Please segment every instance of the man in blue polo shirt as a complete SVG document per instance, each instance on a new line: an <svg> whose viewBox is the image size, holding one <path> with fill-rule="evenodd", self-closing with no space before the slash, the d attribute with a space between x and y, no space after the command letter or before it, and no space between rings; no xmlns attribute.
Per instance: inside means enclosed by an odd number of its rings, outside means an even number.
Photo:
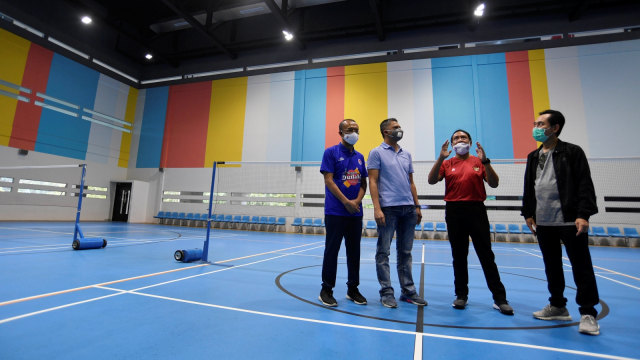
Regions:
<svg viewBox="0 0 640 360"><path fill-rule="evenodd" d="M424 307L427 303L416 291L412 276L412 252L415 225L421 221L422 216L418 200L417 191L413 179L413 170L411 154L401 148L398 144L403 135L403 131L395 118L391 118L383 121L380 125L380 130L384 140L380 146L371 150L368 160L368 169L370 176L370 192L374 208L374 215L378 228L378 236L376 256L376 268L378 280L381 286L380 292L381 302L385 307L396 308L397 304L394 295L394 290L391 284L389 262L390 246L394 233L396 233L397 269L401 290L400 300Z"/></svg>
<svg viewBox="0 0 640 360"><path fill-rule="evenodd" d="M353 148L358 139L359 133L359 125L353 119L345 119L339 125L339 133L342 139L340 143L325 150L322 161L320 171L324 175L325 189L325 224L326 234L325 247L322 271L322 289L318 298L324 305L333 307L337 306L337 302L333 296L333 287L335 286L338 256L343 236L345 240L348 274L348 289L346 298L361 306L368 303L358 290L359 281L360 249L363 216L361 202L366 192L367 185L366 181L367 171L363 155Z"/></svg>

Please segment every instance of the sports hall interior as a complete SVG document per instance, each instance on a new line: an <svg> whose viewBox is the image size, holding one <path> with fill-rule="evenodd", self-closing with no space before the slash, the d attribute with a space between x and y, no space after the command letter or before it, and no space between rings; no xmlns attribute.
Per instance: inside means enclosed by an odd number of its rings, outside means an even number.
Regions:
<svg viewBox="0 0 640 360"><path fill-rule="evenodd" d="M0 281L0 359L162 358L225 359L229 358L488 359L514 355L534 359L640 359L633 335L639 330L640 260L640 101L640 4L636 1L486 1L479 17L479 1L305 0L182 1L26 0L19 2L0 0ZM370 195L364 197L360 290L370 303L363 307L344 299L346 272L344 248L340 251L335 309L317 302L324 244L324 179L319 169L324 149L339 143L338 123L345 118L356 119L361 133L355 148L365 156L382 142L380 121L395 117L405 132L400 145L412 154L415 181L424 219L415 228L413 271L416 285L430 305L420 309L406 303L393 310L380 305L374 259L377 234ZM560 139L582 146L589 161L599 212L590 219L589 240L601 298L598 308L602 335L591 337L577 333L577 322L541 322L530 315L546 303L548 296L540 249L520 214L527 154L539 146L530 134L537 113L547 109L561 110L567 120ZM464 129L484 148L501 180L498 188L486 188L493 249L515 316L508 318L491 309L491 298L472 247L469 254L470 304L465 311L452 310L453 274L444 214L444 184L428 185L427 175L445 142L455 129ZM579 319L570 264L565 257L568 309ZM75 250L71 244L78 236L105 240L102 247ZM176 261L176 250L204 249L203 259Z"/></svg>

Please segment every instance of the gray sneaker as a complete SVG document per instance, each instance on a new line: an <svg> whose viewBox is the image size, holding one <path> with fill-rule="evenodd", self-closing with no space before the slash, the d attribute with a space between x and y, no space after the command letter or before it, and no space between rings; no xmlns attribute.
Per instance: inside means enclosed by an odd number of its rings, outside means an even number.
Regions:
<svg viewBox="0 0 640 360"><path fill-rule="evenodd" d="M383 306L390 308L397 308L397 303L393 295L383 295L381 298L381 302Z"/></svg>
<svg viewBox="0 0 640 360"><path fill-rule="evenodd" d="M566 307L561 307L563 308L553 306L549 304L542 309L533 313L533 316L538 319L545 320L556 320L571 321L572 319Z"/></svg>
<svg viewBox="0 0 640 360"><path fill-rule="evenodd" d="M452 307L456 309L461 309L459 310L465 309L465 308L467 304L467 299L463 298L456 298L452 304Z"/></svg>
<svg viewBox="0 0 640 360"><path fill-rule="evenodd" d="M400 296L400 300L403 301L419 306L425 306L427 305L427 301L426 301L416 293L412 293L414 294L407 295L403 294Z"/></svg>
<svg viewBox="0 0 640 360"><path fill-rule="evenodd" d="M493 304L493 308L497 310L501 313L505 315L510 315L510 316L514 315L514 311L513 309L508 303L504 302L504 303L497 304L495 303Z"/></svg>
<svg viewBox="0 0 640 360"><path fill-rule="evenodd" d="M593 335L600 335L600 330L599 332L600 327L597 321L594 316L590 315L582 315L579 326L579 332L584 334Z"/></svg>

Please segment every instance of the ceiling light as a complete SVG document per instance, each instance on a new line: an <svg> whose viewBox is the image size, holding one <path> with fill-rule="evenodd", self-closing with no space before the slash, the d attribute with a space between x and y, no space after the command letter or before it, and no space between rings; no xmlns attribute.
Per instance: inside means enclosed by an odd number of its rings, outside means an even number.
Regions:
<svg viewBox="0 0 640 360"><path fill-rule="evenodd" d="M87 25L92 23L92 18L88 16L83 16L81 20L82 22L83 23Z"/></svg>
<svg viewBox="0 0 640 360"><path fill-rule="evenodd" d="M145 57L147 60L151 60L153 57L154 56L150 53L147 53L145 56Z"/></svg>
<svg viewBox="0 0 640 360"><path fill-rule="evenodd" d="M474 12L474 14L476 17L480 17L483 16L485 8L485 3L480 3L476 8Z"/></svg>
<svg viewBox="0 0 640 360"><path fill-rule="evenodd" d="M287 41L291 41L293 38L294 37L293 34L286 30L281 31L283 32L284 36Z"/></svg>

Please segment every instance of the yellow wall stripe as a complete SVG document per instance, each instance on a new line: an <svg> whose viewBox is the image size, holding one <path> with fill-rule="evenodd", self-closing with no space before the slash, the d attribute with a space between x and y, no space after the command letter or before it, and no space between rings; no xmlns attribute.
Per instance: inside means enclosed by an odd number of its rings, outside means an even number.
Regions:
<svg viewBox="0 0 640 360"><path fill-rule="evenodd" d="M531 83L533 102L534 116L532 119L536 118L538 113L550 108L550 103L548 89L545 60L544 50L528 50Z"/></svg>
<svg viewBox="0 0 640 360"><path fill-rule="evenodd" d="M130 124L131 124L131 130L133 133L133 125L135 121L136 105L137 105L138 95L139 91L133 87L129 87L129 93L127 99L127 103L125 112L125 116L124 120ZM123 132L121 138L120 152L117 166L127 168L130 157L130 149L131 145L132 133Z"/></svg>
<svg viewBox="0 0 640 360"><path fill-rule="evenodd" d="M370 150L377 146L382 142L382 138L379 128L379 124L388 117L387 80L387 63L377 63L375 64L345 66L345 76L344 117L353 119L358 122L360 129L360 137L356 149L362 153L366 159Z"/></svg>
<svg viewBox="0 0 640 360"><path fill-rule="evenodd" d="M21 85L31 43L29 41L17 36L0 28L0 79L17 85ZM0 145L4 146L8 146L13 126L18 100L10 98L6 96L0 95ZM18 91L2 86L0 86L2 90L18 94Z"/></svg>
<svg viewBox="0 0 640 360"><path fill-rule="evenodd" d="M243 144L244 126L247 92L247 77L218 80L212 81L211 105L210 108L205 159L204 167L212 167L213 161L241 161Z"/></svg>

